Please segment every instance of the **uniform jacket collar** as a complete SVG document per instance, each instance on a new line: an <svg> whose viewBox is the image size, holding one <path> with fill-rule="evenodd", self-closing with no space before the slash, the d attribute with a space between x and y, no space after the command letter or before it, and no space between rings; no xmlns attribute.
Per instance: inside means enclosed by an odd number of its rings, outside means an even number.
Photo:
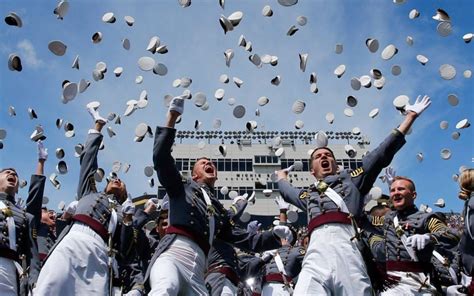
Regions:
<svg viewBox="0 0 474 296"><path fill-rule="evenodd" d="M8 194L4 192L0 192L0 200L7 200L14 204L15 204L15 201L14 196L8 195Z"/></svg>
<svg viewBox="0 0 474 296"><path fill-rule="evenodd" d="M396 213L394 214L398 215L399 218L406 218L406 217L415 213L418 212L418 208L414 205L415 206L399 211L395 211Z"/></svg>

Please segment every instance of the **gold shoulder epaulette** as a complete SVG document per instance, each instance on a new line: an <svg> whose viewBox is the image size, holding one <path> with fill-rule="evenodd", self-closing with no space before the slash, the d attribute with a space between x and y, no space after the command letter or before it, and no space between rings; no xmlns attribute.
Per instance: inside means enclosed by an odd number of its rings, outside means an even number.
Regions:
<svg viewBox="0 0 474 296"><path fill-rule="evenodd" d="M355 178L356 177L357 177L363 173L364 171L362 167L360 167L354 170L350 173L351 177Z"/></svg>
<svg viewBox="0 0 474 296"><path fill-rule="evenodd" d="M375 226L383 226L384 224L384 218L386 217L382 216L373 216L372 219L372 225Z"/></svg>

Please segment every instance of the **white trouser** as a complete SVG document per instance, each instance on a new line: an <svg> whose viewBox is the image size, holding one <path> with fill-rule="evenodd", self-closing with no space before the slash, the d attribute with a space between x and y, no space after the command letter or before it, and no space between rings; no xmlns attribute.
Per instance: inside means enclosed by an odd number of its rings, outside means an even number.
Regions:
<svg viewBox="0 0 474 296"><path fill-rule="evenodd" d="M275 283L271 282L273 283L265 283L263 287L261 295L264 296L290 296L290 294L284 284L280 283Z"/></svg>
<svg viewBox="0 0 474 296"><path fill-rule="evenodd" d="M396 271L389 271L386 273L390 276L400 277L400 282L396 284L393 288L388 289L380 294L382 296L411 296L409 295L418 296L425 296L432 295L437 289L430 284L429 276L427 276L423 273L408 272ZM427 284L420 291L420 288L422 283Z"/></svg>
<svg viewBox="0 0 474 296"><path fill-rule="evenodd" d="M222 289L221 296L233 296L237 295L237 291L238 291L237 287L227 278L224 278L223 288Z"/></svg>
<svg viewBox="0 0 474 296"><path fill-rule="evenodd" d="M18 296L17 285L17 270L14 264L13 260L2 257L0 257L0 295L5 296Z"/></svg>
<svg viewBox="0 0 474 296"><path fill-rule="evenodd" d="M33 295L45 295L52 296L56 295L60 296L65 295L109 295L108 270L108 257L106 244L102 238L93 230L88 226L78 222L75 222L70 231L55 248L46 261L40 272L36 287L33 292Z"/></svg>
<svg viewBox="0 0 474 296"><path fill-rule="evenodd" d="M206 266L206 256L202 250L195 242L188 238L177 234L176 238L172 243L169 248L158 257L151 268L150 277L151 292L147 295L153 296L160 295L207 295L208 292L205 286L204 277Z"/></svg>
<svg viewBox="0 0 474 296"><path fill-rule="evenodd" d="M118 287L112 287L112 291L111 295L114 296L122 296L122 289Z"/></svg>
<svg viewBox="0 0 474 296"><path fill-rule="evenodd" d="M310 242L307 250L294 292L294 295L356 295L360 296L365 295L372 295L371 285L363 258L355 243L350 240L354 235L354 231L351 225L331 223L322 225L313 230L310 238Z"/></svg>
<svg viewBox="0 0 474 296"><path fill-rule="evenodd" d="M458 289L462 288L464 286L460 285L451 285L453 286L449 286L446 291L446 296L467 296L467 294L459 292Z"/></svg>

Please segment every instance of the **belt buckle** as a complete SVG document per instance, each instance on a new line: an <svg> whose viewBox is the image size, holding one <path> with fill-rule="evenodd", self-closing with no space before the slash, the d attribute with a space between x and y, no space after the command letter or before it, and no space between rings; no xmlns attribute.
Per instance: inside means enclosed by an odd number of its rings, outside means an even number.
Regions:
<svg viewBox="0 0 474 296"><path fill-rule="evenodd" d="M320 181L317 186L316 189L317 189L319 193L324 193L329 187L329 185L323 181Z"/></svg>
<svg viewBox="0 0 474 296"><path fill-rule="evenodd" d="M211 216L213 216L216 212L216 211L213 205L208 205L207 208L207 213Z"/></svg>
<svg viewBox="0 0 474 296"><path fill-rule="evenodd" d="M400 225L396 227L395 231L398 237L401 237L405 233L402 227Z"/></svg>
<svg viewBox="0 0 474 296"><path fill-rule="evenodd" d="M13 212L9 207L5 207L7 208L2 209L2 211L5 217L11 217L13 216Z"/></svg>

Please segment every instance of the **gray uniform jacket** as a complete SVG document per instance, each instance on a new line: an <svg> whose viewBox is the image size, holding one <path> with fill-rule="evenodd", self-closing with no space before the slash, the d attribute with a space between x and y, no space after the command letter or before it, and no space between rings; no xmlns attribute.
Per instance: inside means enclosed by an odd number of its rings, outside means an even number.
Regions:
<svg viewBox="0 0 474 296"><path fill-rule="evenodd" d="M464 229L459 247L461 253L463 266L466 274L471 275L469 276L474 277L474 196L472 193L470 199L466 201L463 213L465 222Z"/></svg>
<svg viewBox="0 0 474 296"><path fill-rule="evenodd" d="M219 239L216 239L210 249L208 256L208 273L212 272L214 268L221 267L228 267L232 269L235 273L239 273L238 262L237 255L234 248L232 244L226 242ZM232 205L228 211L229 218L231 219L232 223L241 216L247 205L247 201L242 200Z"/></svg>
<svg viewBox="0 0 474 296"><path fill-rule="evenodd" d="M372 187L377 177L383 168L390 164L396 152L404 145L405 141L404 136L396 128L376 149L366 155L362 160L362 167L358 168L354 171L344 170L333 175L325 177L323 181L327 184L342 197L349 211L354 217L361 217L364 204L364 197ZM308 216L308 223L312 219L326 212L338 211L336 204L328 197L323 193L319 193L313 183L308 190L294 188L288 181L283 179L277 182L284 200L307 212Z"/></svg>
<svg viewBox="0 0 474 296"><path fill-rule="evenodd" d="M373 235L377 235L381 237L383 236L384 216L377 216L367 215L362 221L359 225L363 230L361 239L364 240L364 244L369 247L369 240ZM379 264L383 264L385 267L385 252L380 252L376 253L371 247L370 250L375 261Z"/></svg>
<svg viewBox="0 0 474 296"><path fill-rule="evenodd" d="M169 197L169 226L166 234L160 241L151 261L146 278L148 277L151 267L158 256L168 248L178 234L186 235L195 241L207 255L209 251L209 224L208 211L212 211L215 221L214 237L246 250L255 250L280 247L279 240L270 232L249 235L246 231L236 226L229 216L228 212L213 194L213 189L204 184L200 184L190 179L183 180L175 165L175 162L171 154L171 149L174 141L176 130L171 128L157 127L155 137L153 156L154 167L157 173L160 182L165 188ZM212 206L209 210L204 198L201 188L205 190L211 199Z"/></svg>
<svg viewBox="0 0 474 296"><path fill-rule="evenodd" d="M131 249L125 251L128 255L127 257L123 257L119 263L120 280L123 294L133 290L139 290L144 296L145 294L144 277L151 257L151 244L143 228L146 223L150 220L150 216L141 208L137 209L133 217L133 222L134 226L133 233L133 244L130 245Z"/></svg>
<svg viewBox="0 0 474 296"><path fill-rule="evenodd" d="M50 250L54 244L56 240L56 235L53 230L51 230L49 226L43 223L40 223L37 233L37 239L39 258L41 262L45 259Z"/></svg>
<svg viewBox="0 0 474 296"><path fill-rule="evenodd" d="M35 218L33 215L15 205L14 197L10 196L3 192L0 192L0 200L8 207L0 211L0 229L3 229L0 233L0 256L17 261L25 271L29 270L27 279L26 276L20 280L20 295L28 295L28 292L35 284L39 274L40 266L36 239L37 233ZM45 177L38 175L32 175L30 184L28 200L35 199L39 196L42 198L45 184ZM6 217L13 217L15 222L16 242L16 251L11 250L9 244L9 237ZM25 260L19 260L22 255Z"/></svg>
<svg viewBox="0 0 474 296"><path fill-rule="evenodd" d="M44 188L45 176L33 175L30 184L31 184L30 191L31 193L34 186L37 178L42 178L40 183L42 188L39 188L37 194L29 194L26 205L26 211L32 215L35 227L37 234L36 238L37 240L38 253L41 264L45 258L54 244L56 240L56 234L52 231L48 225L41 223L42 209L42 205Z"/></svg>
<svg viewBox="0 0 474 296"><path fill-rule="evenodd" d="M437 213L427 213L419 211L415 206L403 211L393 211L385 215L384 228L384 236L382 237L375 235L371 237L369 241L372 249L376 253L385 253L386 261L394 261L411 262L413 261L403 244L400 237L395 228L393 220L395 216L398 216L399 222L399 229L402 229L404 234L408 237L415 234L424 234L429 233L431 236L431 243L422 250L416 252L419 262L423 263L429 268L432 254L435 244L448 244L455 245L459 240L457 234L448 228Z"/></svg>
<svg viewBox="0 0 474 296"><path fill-rule="evenodd" d="M232 244L223 241L217 238L213 243L213 245L210 250L208 258L208 269L205 280L209 290L211 291L211 295L221 295L224 284L224 279L228 278L235 286L239 286L240 282L245 278L245 272L241 268L242 263L240 262L236 252ZM246 200L241 200L232 205L228 211L229 217L234 221L238 220L244 211L248 203ZM251 250L257 252L263 251L265 250ZM223 267L226 270L222 270Z"/></svg>
<svg viewBox="0 0 474 296"><path fill-rule="evenodd" d="M108 244L108 230L109 222L111 217L112 209L116 210L118 220L112 241L113 247L116 251L116 257L126 257L131 249L130 244L133 244L133 225L124 225L122 222L122 215L121 206L113 195L102 192L97 192L94 175L98 167L97 160L97 155L103 135L98 133L90 133L80 158L81 164L79 185L77 194L78 200L76 211L72 220L86 224L103 238L107 246ZM69 232L70 225L62 231L55 245L50 252L50 255L54 250L55 246L59 244L64 236Z"/></svg>
<svg viewBox="0 0 474 296"><path fill-rule="evenodd" d="M287 276L290 278L293 283L296 283L297 276L298 276L302 268L302 263L306 252L303 247L295 247L288 245L278 248L277 252L281 258ZM265 266L264 277L273 274L281 274L279 270L274 257Z"/></svg>

